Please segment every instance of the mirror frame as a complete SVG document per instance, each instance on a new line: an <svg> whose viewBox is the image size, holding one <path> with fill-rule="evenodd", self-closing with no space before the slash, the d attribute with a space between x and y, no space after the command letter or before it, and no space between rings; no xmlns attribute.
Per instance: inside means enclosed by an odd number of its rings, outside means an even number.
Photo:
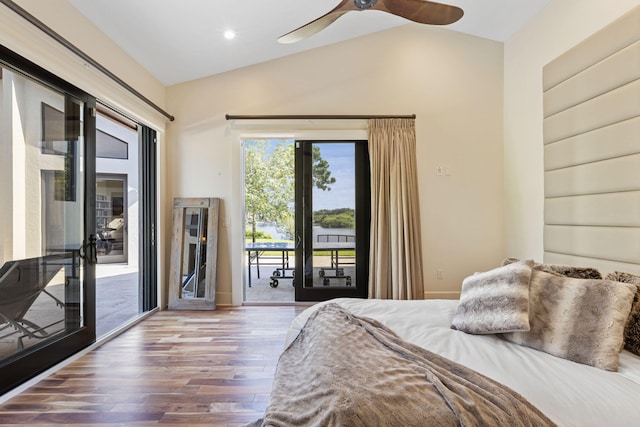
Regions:
<svg viewBox="0 0 640 427"><path fill-rule="evenodd" d="M217 248L220 198L175 198L173 205L173 232L171 254L171 263L168 308L172 310L215 310ZM182 298L182 273L185 227L185 212L186 208L203 208L208 209L207 236L206 247L205 293L204 298Z"/></svg>

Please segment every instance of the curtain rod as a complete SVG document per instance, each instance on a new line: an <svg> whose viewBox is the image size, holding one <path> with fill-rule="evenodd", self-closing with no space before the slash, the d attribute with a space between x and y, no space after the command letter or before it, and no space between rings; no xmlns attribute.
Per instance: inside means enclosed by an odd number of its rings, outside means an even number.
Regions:
<svg viewBox="0 0 640 427"><path fill-rule="evenodd" d="M174 116L168 113L121 79L99 63L57 33L41 21L11 0L0 0L0 2L55 40L85 61L121 86L171 121L175 120Z"/></svg>
<svg viewBox="0 0 640 427"><path fill-rule="evenodd" d="M408 119L416 119L416 114L406 115L234 115L226 114L225 116L226 120L273 120L282 119L305 120L326 120L324 119L332 120L355 119L391 119L395 118Z"/></svg>

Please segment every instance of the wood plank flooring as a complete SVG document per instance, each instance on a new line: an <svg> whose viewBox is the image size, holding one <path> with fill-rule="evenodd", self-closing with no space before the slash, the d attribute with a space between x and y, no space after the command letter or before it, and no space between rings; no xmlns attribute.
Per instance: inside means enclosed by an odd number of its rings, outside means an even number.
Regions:
<svg viewBox="0 0 640 427"><path fill-rule="evenodd" d="M165 311L159 312L0 406L0 425L101 426L237 426L260 418L266 408L277 360L283 348L287 328L291 320L306 307L302 306L251 306L247 307L220 308L211 312L195 312Z"/></svg>

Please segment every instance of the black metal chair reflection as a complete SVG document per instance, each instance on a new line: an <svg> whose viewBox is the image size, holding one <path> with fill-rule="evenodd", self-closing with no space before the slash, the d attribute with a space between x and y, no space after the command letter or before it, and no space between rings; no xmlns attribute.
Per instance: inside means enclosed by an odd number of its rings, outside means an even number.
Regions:
<svg viewBox="0 0 640 427"><path fill-rule="evenodd" d="M27 338L43 339L52 335L47 330L55 325L64 321L64 317L44 326L39 325L24 318L38 297L42 294L47 295L53 299L57 307L64 308L64 303L45 289L47 285L61 270L65 265L65 254L59 254L46 256L12 261L4 264L0 269L0 333L5 332L0 338L3 339L18 333L22 334L17 341L18 350L22 350L24 346L22 339Z"/></svg>

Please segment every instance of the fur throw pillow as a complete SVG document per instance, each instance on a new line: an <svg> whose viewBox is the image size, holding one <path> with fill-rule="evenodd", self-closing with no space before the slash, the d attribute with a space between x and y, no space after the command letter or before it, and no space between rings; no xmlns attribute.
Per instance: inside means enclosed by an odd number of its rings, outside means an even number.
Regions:
<svg viewBox="0 0 640 427"><path fill-rule="evenodd" d="M576 267L563 265L549 264L543 264L535 263L534 269L568 277L583 279L602 279L601 273L596 269L588 267ZM503 266L520 261L516 258L505 258L502 263Z"/></svg>
<svg viewBox="0 0 640 427"><path fill-rule="evenodd" d="M561 276L533 269L530 283L530 331L509 333L502 336L509 341L534 348L566 359L611 371L618 371L619 353L623 340L623 333L636 291L635 285L606 280L585 280Z"/></svg>
<svg viewBox="0 0 640 427"><path fill-rule="evenodd" d="M617 271L608 274L605 278L608 280L612 280L636 285L636 292L632 308L625 328L624 337L624 348L640 356L640 276Z"/></svg>
<svg viewBox="0 0 640 427"><path fill-rule="evenodd" d="M588 267L576 267L563 265L547 264L535 264L534 269L550 273L573 278L582 279L592 279L597 280L602 279L601 273L596 269Z"/></svg>
<svg viewBox="0 0 640 427"><path fill-rule="evenodd" d="M466 278L463 282L459 304L453 318L451 328L474 334L491 334L504 332L523 331L529 331L529 283L531 276L533 261L517 262L485 272L475 274Z"/></svg>

